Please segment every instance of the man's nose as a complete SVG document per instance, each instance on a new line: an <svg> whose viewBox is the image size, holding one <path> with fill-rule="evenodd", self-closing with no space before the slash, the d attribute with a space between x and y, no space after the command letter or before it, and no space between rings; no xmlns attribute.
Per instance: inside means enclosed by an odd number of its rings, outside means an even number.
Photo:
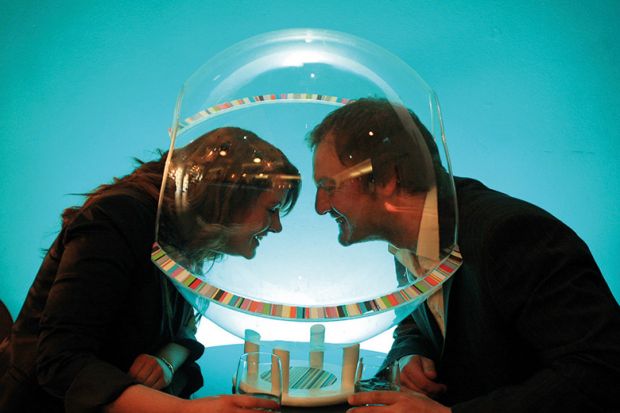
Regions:
<svg viewBox="0 0 620 413"><path fill-rule="evenodd" d="M276 212L272 218L271 224L269 228L270 233L271 232L278 233L282 231L282 226L280 218L279 212Z"/></svg>
<svg viewBox="0 0 620 413"><path fill-rule="evenodd" d="M315 201L315 209L318 214L322 215L328 212L331 208L331 206L326 191L320 188L317 188L316 196Z"/></svg>

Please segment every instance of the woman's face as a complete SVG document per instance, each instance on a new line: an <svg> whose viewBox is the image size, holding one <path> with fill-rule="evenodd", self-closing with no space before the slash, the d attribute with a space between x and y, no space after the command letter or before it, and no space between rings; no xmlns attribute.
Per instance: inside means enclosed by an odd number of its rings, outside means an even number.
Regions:
<svg viewBox="0 0 620 413"><path fill-rule="evenodd" d="M283 229L280 220L280 207L284 200L286 194L285 190L279 189L277 190L267 190L262 192L259 196L255 204L242 216L236 220L225 246L222 252L231 255L235 255L242 256L248 259L252 259L256 253L256 249L259 245L262 238L270 232L278 233Z"/></svg>

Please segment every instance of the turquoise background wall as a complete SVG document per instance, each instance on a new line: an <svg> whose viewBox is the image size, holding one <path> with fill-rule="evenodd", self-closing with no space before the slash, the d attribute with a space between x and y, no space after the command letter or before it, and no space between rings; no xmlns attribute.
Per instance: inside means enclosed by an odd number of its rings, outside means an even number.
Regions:
<svg viewBox="0 0 620 413"><path fill-rule="evenodd" d="M617 299L620 295L620 256L618 252L620 180L619 160L620 64L619 1L387 1L195 1L4 1L0 3L0 138L2 158L0 165L0 295L15 317L42 258L42 249L47 248L58 231L60 210L81 200L69 194L85 192L133 169L132 156L150 160L156 148L166 148L175 97L183 81L210 56L241 39L266 31L295 27L318 27L348 32L372 41L395 53L417 70L439 95L455 174L479 178L488 185L541 206L565 221L588 243Z"/></svg>

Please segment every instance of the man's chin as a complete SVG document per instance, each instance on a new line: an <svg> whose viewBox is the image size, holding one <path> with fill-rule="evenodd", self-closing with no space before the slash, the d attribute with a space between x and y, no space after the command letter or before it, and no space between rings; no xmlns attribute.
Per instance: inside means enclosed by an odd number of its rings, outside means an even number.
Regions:
<svg viewBox="0 0 620 413"><path fill-rule="evenodd" d="M349 246L353 243L348 235L341 232L340 233L338 239L339 243L343 246Z"/></svg>

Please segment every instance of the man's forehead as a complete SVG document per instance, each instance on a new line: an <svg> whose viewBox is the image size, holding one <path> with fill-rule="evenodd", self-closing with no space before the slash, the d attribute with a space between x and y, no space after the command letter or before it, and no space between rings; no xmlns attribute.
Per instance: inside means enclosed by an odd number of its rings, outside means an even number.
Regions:
<svg viewBox="0 0 620 413"><path fill-rule="evenodd" d="M345 167L340 161L336 152L334 138L332 134L328 134L316 145L313 156L314 168L314 177L316 181L322 178L328 177L338 172Z"/></svg>

